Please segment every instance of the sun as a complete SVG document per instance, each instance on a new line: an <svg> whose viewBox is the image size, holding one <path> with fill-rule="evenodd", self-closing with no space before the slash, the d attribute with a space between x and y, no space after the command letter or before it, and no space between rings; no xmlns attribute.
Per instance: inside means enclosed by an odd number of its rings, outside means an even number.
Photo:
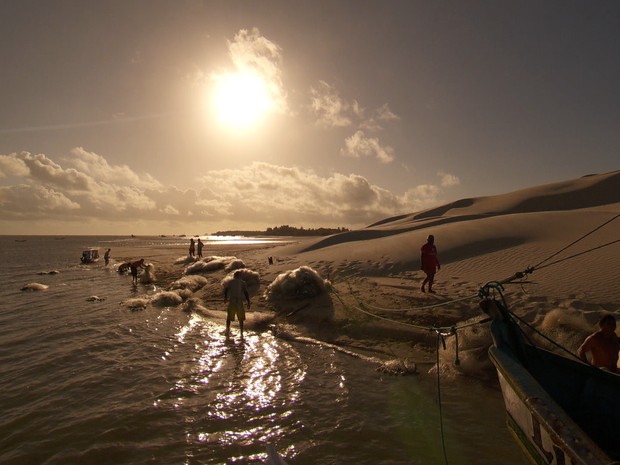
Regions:
<svg viewBox="0 0 620 465"><path fill-rule="evenodd" d="M239 72L220 75L214 78L215 84L212 95L212 101L213 109L219 121L229 127L240 128L252 127L266 115L272 108L273 104L269 94L266 81L260 76L251 72Z"/></svg>

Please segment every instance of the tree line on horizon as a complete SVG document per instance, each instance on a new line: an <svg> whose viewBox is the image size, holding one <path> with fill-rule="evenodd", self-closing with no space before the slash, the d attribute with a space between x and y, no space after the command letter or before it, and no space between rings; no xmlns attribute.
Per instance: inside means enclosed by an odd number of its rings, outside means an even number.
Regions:
<svg viewBox="0 0 620 465"><path fill-rule="evenodd" d="M263 235L270 236L323 236L345 232L349 231L349 229L344 227L332 228L326 228L322 227L318 228L306 228L302 227L298 228L293 226L285 225L280 225L282 226L269 227L262 231L233 230L223 231L219 231L213 234L216 236L259 236Z"/></svg>

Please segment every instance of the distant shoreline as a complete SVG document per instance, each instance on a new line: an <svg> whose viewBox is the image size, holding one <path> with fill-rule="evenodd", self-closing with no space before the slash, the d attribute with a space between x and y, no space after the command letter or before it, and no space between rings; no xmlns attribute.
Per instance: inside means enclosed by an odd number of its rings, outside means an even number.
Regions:
<svg viewBox="0 0 620 465"><path fill-rule="evenodd" d="M211 234L211 236L283 236L326 236L351 231L347 228L342 227L336 228L302 228L304 227L298 228L285 225L278 227L270 228L260 231L236 230L221 231Z"/></svg>

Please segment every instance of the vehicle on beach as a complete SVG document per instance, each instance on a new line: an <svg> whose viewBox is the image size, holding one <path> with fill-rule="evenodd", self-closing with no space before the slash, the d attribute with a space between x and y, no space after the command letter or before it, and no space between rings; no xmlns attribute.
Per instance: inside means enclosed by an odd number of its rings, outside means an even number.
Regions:
<svg viewBox="0 0 620 465"><path fill-rule="evenodd" d="M504 300L486 299L481 302L481 307L492 318L491 329L493 344L489 350L489 356L497 371L507 413L507 424L515 439L532 462L538 464L586 464L591 465L620 463L620 375L600 369L583 362L574 354L569 358L534 345L524 332L518 318L506 306Z"/></svg>
<svg viewBox="0 0 620 465"><path fill-rule="evenodd" d="M80 259L82 264L88 264L97 262L100 258L99 253L99 248L93 247L89 247L83 250L83 251Z"/></svg>

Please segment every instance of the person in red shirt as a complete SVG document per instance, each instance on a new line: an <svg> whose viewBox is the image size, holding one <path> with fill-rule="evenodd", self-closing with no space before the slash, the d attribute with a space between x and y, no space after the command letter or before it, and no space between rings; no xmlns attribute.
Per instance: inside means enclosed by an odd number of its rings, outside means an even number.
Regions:
<svg viewBox="0 0 620 465"><path fill-rule="evenodd" d="M428 282L428 293L434 293L432 288L434 281L435 272L440 269L440 264L438 258L436 246L434 244L434 235L429 235L426 242L421 248L421 269L425 272L426 276L421 286L421 291L425 293L425 286Z"/></svg>

